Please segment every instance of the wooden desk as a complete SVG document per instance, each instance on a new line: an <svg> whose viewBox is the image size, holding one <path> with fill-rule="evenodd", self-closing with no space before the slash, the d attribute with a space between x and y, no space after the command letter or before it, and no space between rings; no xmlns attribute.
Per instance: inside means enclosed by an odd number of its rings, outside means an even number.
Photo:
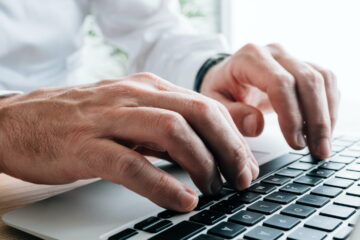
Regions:
<svg viewBox="0 0 360 240"><path fill-rule="evenodd" d="M75 188L81 186L85 185L94 181L94 180L79 181L75 183L66 185L51 186L45 185L38 185L25 182L8 176L4 174L0 174L0 216L9 211L22 206L47 198L55 195ZM34 237L22 232L7 226L0 220L0 240L38 240L38 238Z"/></svg>

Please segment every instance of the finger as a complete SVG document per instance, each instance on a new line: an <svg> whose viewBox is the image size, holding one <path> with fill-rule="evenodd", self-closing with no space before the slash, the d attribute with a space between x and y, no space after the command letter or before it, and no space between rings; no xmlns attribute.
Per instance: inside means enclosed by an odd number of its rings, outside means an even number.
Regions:
<svg viewBox="0 0 360 240"><path fill-rule="evenodd" d="M246 74L245 84L249 84L258 88L264 92L266 92L273 107L278 116L279 125L287 142L292 148L299 149L304 148L306 144L303 133L303 120L297 96L295 78L274 59L271 54L263 49L251 44L245 46L244 51L248 53L242 58L234 59L234 64L240 65L244 69L245 73L235 72L233 74L238 80L243 78L242 74Z"/></svg>
<svg viewBox="0 0 360 240"><path fill-rule="evenodd" d="M196 98L191 95L181 93L157 92L152 95L148 95L143 97L141 104L159 108L168 109L172 111L177 112L182 115L191 126L198 134L210 149L214 156L225 178L240 190L249 186L253 177L248 161L251 161L252 155L245 144L241 140L237 134L237 130L232 127L219 109L219 105L214 101L201 96ZM160 102L158 99L162 99Z"/></svg>
<svg viewBox="0 0 360 240"><path fill-rule="evenodd" d="M230 100L218 93L213 93L212 97L222 103L228 110L236 126L244 136L254 137L259 135L263 131L264 125L264 118L262 112L256 108L247 104L240 102Z"/></svg>
<svg viewBox="0 0 360 240"><path fill-rule="evenodd" d="M110 140L103 139L99 139L88 143L80 153L88 168L95 176L123 185L133 191L149 199L160 206L177 211L185 212L190 211L197 205L197 197L195 192L189 187L165 172L155 167L150 163L140 154L116 143Z"/></svg>
<svg viewBox="0 0 360 240"><path fill-rule="evenodd" d="M323 68L314 64L310 63L308 64L321 73L324 79L327 99L330 117L331 123L331 130L333 131L337 122L339 105L340 99L340 94L339 90L337 86L337 82L336 77L331 71L323 69Z"/></svg>
<svg viewBox="0 0 360 240"><path fill-rule="evenodd" d="M297 89L299 93L299 99L302 111L303 110L306 127L306 136L310 151L315 156L321 159L328 157L331 151L330 139L331 137L331 124L324 79L320 73L309 65L295 59L281 49L277 49L278 53L275 52L276 60L295 77ZM277 48L273 46L269 48Z"/></svg>
<svg viewBox="0 0 360 240"><path fill-rule="evenodd" d="M218 171L212 155L199 137L180 114L168 110L148 107L139 107L135 108L129 108L119 111L113 111L105 116L106 121L101 125L105 126L103 132L103 136L115 137L124 140L128 140L135 143L165 152L177 163L189 173L192 179L202 192L206 194L214 194L222 188L222 183L220 175ZM119 126L126 126L126 128L119 128Z"/></svg>
<svg viewBox="0 0 360 240"><path fill-rule="evenodd" d="M247 161L248 164L252 174L252 180L254 180L258 177L259 173L259 165L253 154L250 149L250 148L245 140L237 130L237 128L234 122L233 120L232 122L232 117L225 107L220 107L220 110L228 121L232 127L234 132L238 135L240 140L244 146L245 149L249 157L248 160L250 159L250 161ZM259 126L262 124L260 123L258 126Z"/></svg>
<svg viewBox="0 0 360 240"><path fill-rule="evenodd" d="M258 136L262 131L264 127L264 121L263 114L257 109L249 105L238 102L232 101L226 98L222 95L218 93L213 93L212 98L216 99L226 107L228 111L220 107L220 109L225 117L233 128L235 133L239 132L236 130L238 129L246 136ZM251 169L252 179L254 180L258 177L259 173L259 165L257 161L253 155L244 138L239 134L242 144L246 147L246 151L250 158L249 168ZM253 120L250 118L254 118Z"/></svg>

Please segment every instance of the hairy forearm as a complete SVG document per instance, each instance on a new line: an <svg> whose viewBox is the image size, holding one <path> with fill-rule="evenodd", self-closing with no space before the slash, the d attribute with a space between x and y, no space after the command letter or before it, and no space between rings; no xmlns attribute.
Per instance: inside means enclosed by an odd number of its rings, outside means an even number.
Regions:
<svg viewBox="0 0 360 240"><path fill-rule="evenodd" d="M12 98L16 96L14 95L6 97L0 97L0 145L3 147L0 147L0 173L1 173L5 172L4 151L6 151L2 143L3 142L4 134L4 130L3 128L6 115L6 108L11 101Z"/></svg>

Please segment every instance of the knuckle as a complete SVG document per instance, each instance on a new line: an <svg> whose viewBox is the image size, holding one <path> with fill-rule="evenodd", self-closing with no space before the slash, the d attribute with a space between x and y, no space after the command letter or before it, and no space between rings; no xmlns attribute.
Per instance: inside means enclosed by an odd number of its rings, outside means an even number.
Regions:
<svg viewBox="0 0 360 240"><path fill-rule="evenodd" d="M330 70L326 70L325 72L324 70L324 77L326 81L327 84L333 87L336 86L337 86L337 78L335 74Z"/></svg>
<svg viewBox="0 0 360 240"><path fill-rule="evenodd" d="M133 92L135 92L139 89L137 87L128 82L119 82L114 84L106 86L106 88L110 94L118 96L126 95Z"/></svg>
<svg viewBox="0 0 360 240"><path fill-rule="evenodd" d="M249 157L246 155L248 155L243 145L238 147L234 148L232 154L232 158L235 163L241 163L239 164L238 165L239 169L236 170L241 170L245 165L247 157Z"/></svg>
<svg viewBox="0 0 360 240"><path fill-rule="evenodd" d="M167 135L169 137L174 137L178 135L180 131L182 131L185 127L186 122L183 117L179 114L175 112L173 113L164 113L159 116L158 122L158 126L165 131L165 135Z"/></svg>
<svg viewBox="0 0 360 240"><path fill-rule="evenodd" d="M314 123L312 127L312 128L317 134L319 138L329 138L331 134L331 126L330 122L326 121L327 122L322 122Z"/></svg>
<svg viewBox="0 0 360 240"><path fill-rule="evenodd" d="M161 174L161 175L156 183L152 186L150 190L150 194L151 196L162 195L164 194L164 189L166 189L171 185L171 181L169 176L166 174Z"/></svg>
<svg viewBox="0 0 360 240"><path fill-rule="evenodd" d="M333 125L337 122L337 116L334 115L330 117L330 120Z"/></svg>
<svg viewBox="0 0 360 240"><path fill-rule="evenodd" d="M120 80L105 79L100 81L96 84L99 85L105 85L112 84Z"/></svg>
<svg viewBox="0 0 360 240"><path fill-rule="evenodd" d="M308 87L312 89L317 89L321 88L322 85L324 85L324 80L322 76L319 72L310 70L303 70L300 75L301 77L302 82L303 82L307 83Z"/></svg>
<svg viewBox="0 0 360 240"><path fill-rule="evenodd" d="M275 50L279 51L283 51L283 46L281 44L277 43L271 43L266 46L268 47Z"/></svg>
<svg viewBox="0 0 360 240"><path fill-rule="evenodd" d="M138 73L131 75L131 77L137 80L147 79L148 80L156 80L161 79L158 76L152 73L148 72L140 72L142 73Z"/></svg>
<svg viewBox="0 0 360 240"><path fill-rule="evenodd" d="M215 164L213 159L211 158L204 158L199 161L198 171L201 172L198 174L202 176L202 179L206 180L206 182L209 182L210 179L214 170L215 170L214 168Z"/></svg>
<svg viewBox="0 0 360 240"><path fill-rule="evenodd" d="M140 173L144 166L144 164L143 159L141 159L133 154L130 154L126 153L124 154L119 156L117 161L116 159L115 161L117 163L115 168L113 166L113 171L115 170L115 173L127 178L134 178Z"/></svg>
<svg viewBox="0 0 360 240"><path fill-rule="evenodd" d="M209 101L204 100L200 99L192 99L191 101L190 99L192 109L198 114L202 115L203 116L207 116L212 112L213 108L213 104Z"/></svg>
<svg viewBox="0 0 360 240"><path fill-rule="evenodd" d="M241 48L245 51L256 52L260 50L259 46L253 43L248 43L246 44Z"/></svg>
<svg viewBox="0 0 360 240"><path fill-rule="evenodd" d="M290 74L284 73L277 73L279 74L275 74L274 78L278 81L278 85L280 88L287 89L293 89L295 87L296 83L295 77Z"/></svg>

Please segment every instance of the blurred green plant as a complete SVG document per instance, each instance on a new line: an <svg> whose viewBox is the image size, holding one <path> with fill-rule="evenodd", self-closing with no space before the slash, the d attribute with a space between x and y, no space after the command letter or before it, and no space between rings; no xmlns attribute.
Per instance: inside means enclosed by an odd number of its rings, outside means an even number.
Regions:
<svg viewBox="0 0 360 240"><path fill-rule="evenodd" d="M191 19L203 18L207 16L202 12L198 3L198 0L179 0L181 11L184 15L190 19ZM87 36L93 38L101 38L101 34L98 29L94 20L91 20L89 26L87 30ZM119 48L113 47L110 53L111 58L112 57L121 59L118 61L123 61L124 59L128 59L128 54ZM105 40L104 39L104 44L110 46L110 44Z"/></svg>
<svg viewBox="0 0 360 240"><path fill-rule="evenodd" d="M197 0L179 0L179 1L181 8L182 13L189 18L198 18L205 17L205 14L201 11L199 6L196 1Z"/></svg>

